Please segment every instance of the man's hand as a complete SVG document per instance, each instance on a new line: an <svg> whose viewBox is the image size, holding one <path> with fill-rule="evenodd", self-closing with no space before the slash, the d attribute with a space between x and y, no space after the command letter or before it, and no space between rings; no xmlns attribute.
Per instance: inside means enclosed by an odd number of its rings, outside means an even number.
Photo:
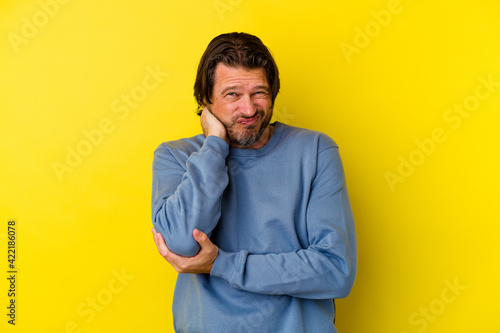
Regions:
<svg viewBox="0 0 500 333"><path fill-rule="evenodd" d="M223 124L219 119L215 117L209 109L204 105L200 119L201 124L205 137L211 136L211 135L219 137L225 140L229 145L230 143L225 126Z"/></svg>
<svg viewBox="0 0 500 333"><path fill-rule="evenodd" d="M156 246L159 252L174 268L178 273L203 273L210 274L213 263L218 255L218 247L212 243L206 234L196 229L193 230L193 238L200 244L201 250L193 257L185 257L177 255L169 250L161 234L156 232L154 228L152 230Z"/></svg>

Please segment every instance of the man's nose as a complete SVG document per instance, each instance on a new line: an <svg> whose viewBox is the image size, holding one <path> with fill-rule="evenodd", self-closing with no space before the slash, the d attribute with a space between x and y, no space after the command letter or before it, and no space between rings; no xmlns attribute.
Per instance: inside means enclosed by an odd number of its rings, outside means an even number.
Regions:
<svg viewBox="0 0 500 333"><path fill-rule="evenodd" d="M256 108L254 102L251 97L252 96L246 95L240 100L241 103L239 109L243 116L247 117L251 117L255 114L256 110Z"/></svg>

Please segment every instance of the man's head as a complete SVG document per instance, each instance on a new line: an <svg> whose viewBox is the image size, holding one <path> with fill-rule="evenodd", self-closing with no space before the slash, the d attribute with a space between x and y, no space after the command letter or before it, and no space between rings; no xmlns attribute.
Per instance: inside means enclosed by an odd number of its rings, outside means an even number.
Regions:
<svg viewBox="0 0 500 333"><path fill-rule="evenodd" d="M199 108L197 112L200 116L204 106L225 126L232 147L258 148L267 142L273 131L269 128L274 102L280 86L277 67L269 51L257 37L243 33L232 33L219 36L212 40L201 59L194 88Z"/></svg>
<svg viewBox="0 0 500 333"><path fill-rule="evenodd" d="M280 88L279 72L276 64L269 50L258 37L245 33L234 33L222 34L214 38L209 44L200 61L194 86L194 95L198 104L198 115L201 115L202 107L212 103L212 95L215 82L215 75L217 64L222 63L229 67L235 68L240 67L248 69L254 69L261 68L265 69L270 90L271 104L271 109L274 105L274 102Z"/></svg>

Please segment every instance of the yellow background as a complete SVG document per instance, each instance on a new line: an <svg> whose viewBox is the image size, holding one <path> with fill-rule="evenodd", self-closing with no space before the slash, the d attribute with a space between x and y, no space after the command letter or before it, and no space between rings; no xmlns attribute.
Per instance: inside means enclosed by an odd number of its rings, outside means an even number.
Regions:
<svg viewBox="0 0 500 333"><path fill-rule="evenodd" d="M498 316L500 228L499 187L500 26L498 1L363 0L359 1L273 1L253 0L187 1L159 0L144 1L2 0L0 7L0 238L2 271L7 276L7 221L14 219L17 224L17 314L15 327L7 324L8 286L5 276L0 284L1 332L172 332L171 303L176 273L158 254L151 238L150 201L152 152L161 142L201 133L192 91L197 64L208 42L221 32L244 31L258 35L272 51L281 71L282 89L276 103L275 120L326 132L339 143L358 232L359 260L357 281L349 298L338 301L337 327L341 333L500 332ZM68 167L66 161L68 150L79 148L87 154ZM466 103L471 111L462 116L449 110ZM134 93L135 98L128 107L120 98ZM436 129L442 133L440 142L429 143ZM84 132L96 134L90 147ZM67 165L58 177L53 165ZM156 82L148 73L156 70L161 73ZM451 283L461 286L453 292L447 285ZM387 175L401 177L392 184ZM411 158L414 166L400 166ZM480 83L488 78L497 86ZM417 141L428 144L419 149Z"/></svg>

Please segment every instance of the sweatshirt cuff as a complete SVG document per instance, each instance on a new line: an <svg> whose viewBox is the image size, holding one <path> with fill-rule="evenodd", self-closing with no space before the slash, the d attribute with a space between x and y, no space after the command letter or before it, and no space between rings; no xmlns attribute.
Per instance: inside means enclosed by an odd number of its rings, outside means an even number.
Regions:
<svg viewBox="0 0 500 333"><path fill-rule="evenodd" d="M206 137L202 146L199 152L203 153L204 152L213 151L219 154L223 157L225 158L228 156L229 152L229 147L227 143L222 138L215 136L210 136Z"/></svg>
<svg viewBox="0 0 500 333"><path fill-rule="evenodd" d="M219 249L218 255L213 264L210 274L212 276L222 278L227 281L233 286L232 280L233 282L234 275L242 275L244 271L245 262L248 255L248 251L231 252L227 252Z"/></svg>

